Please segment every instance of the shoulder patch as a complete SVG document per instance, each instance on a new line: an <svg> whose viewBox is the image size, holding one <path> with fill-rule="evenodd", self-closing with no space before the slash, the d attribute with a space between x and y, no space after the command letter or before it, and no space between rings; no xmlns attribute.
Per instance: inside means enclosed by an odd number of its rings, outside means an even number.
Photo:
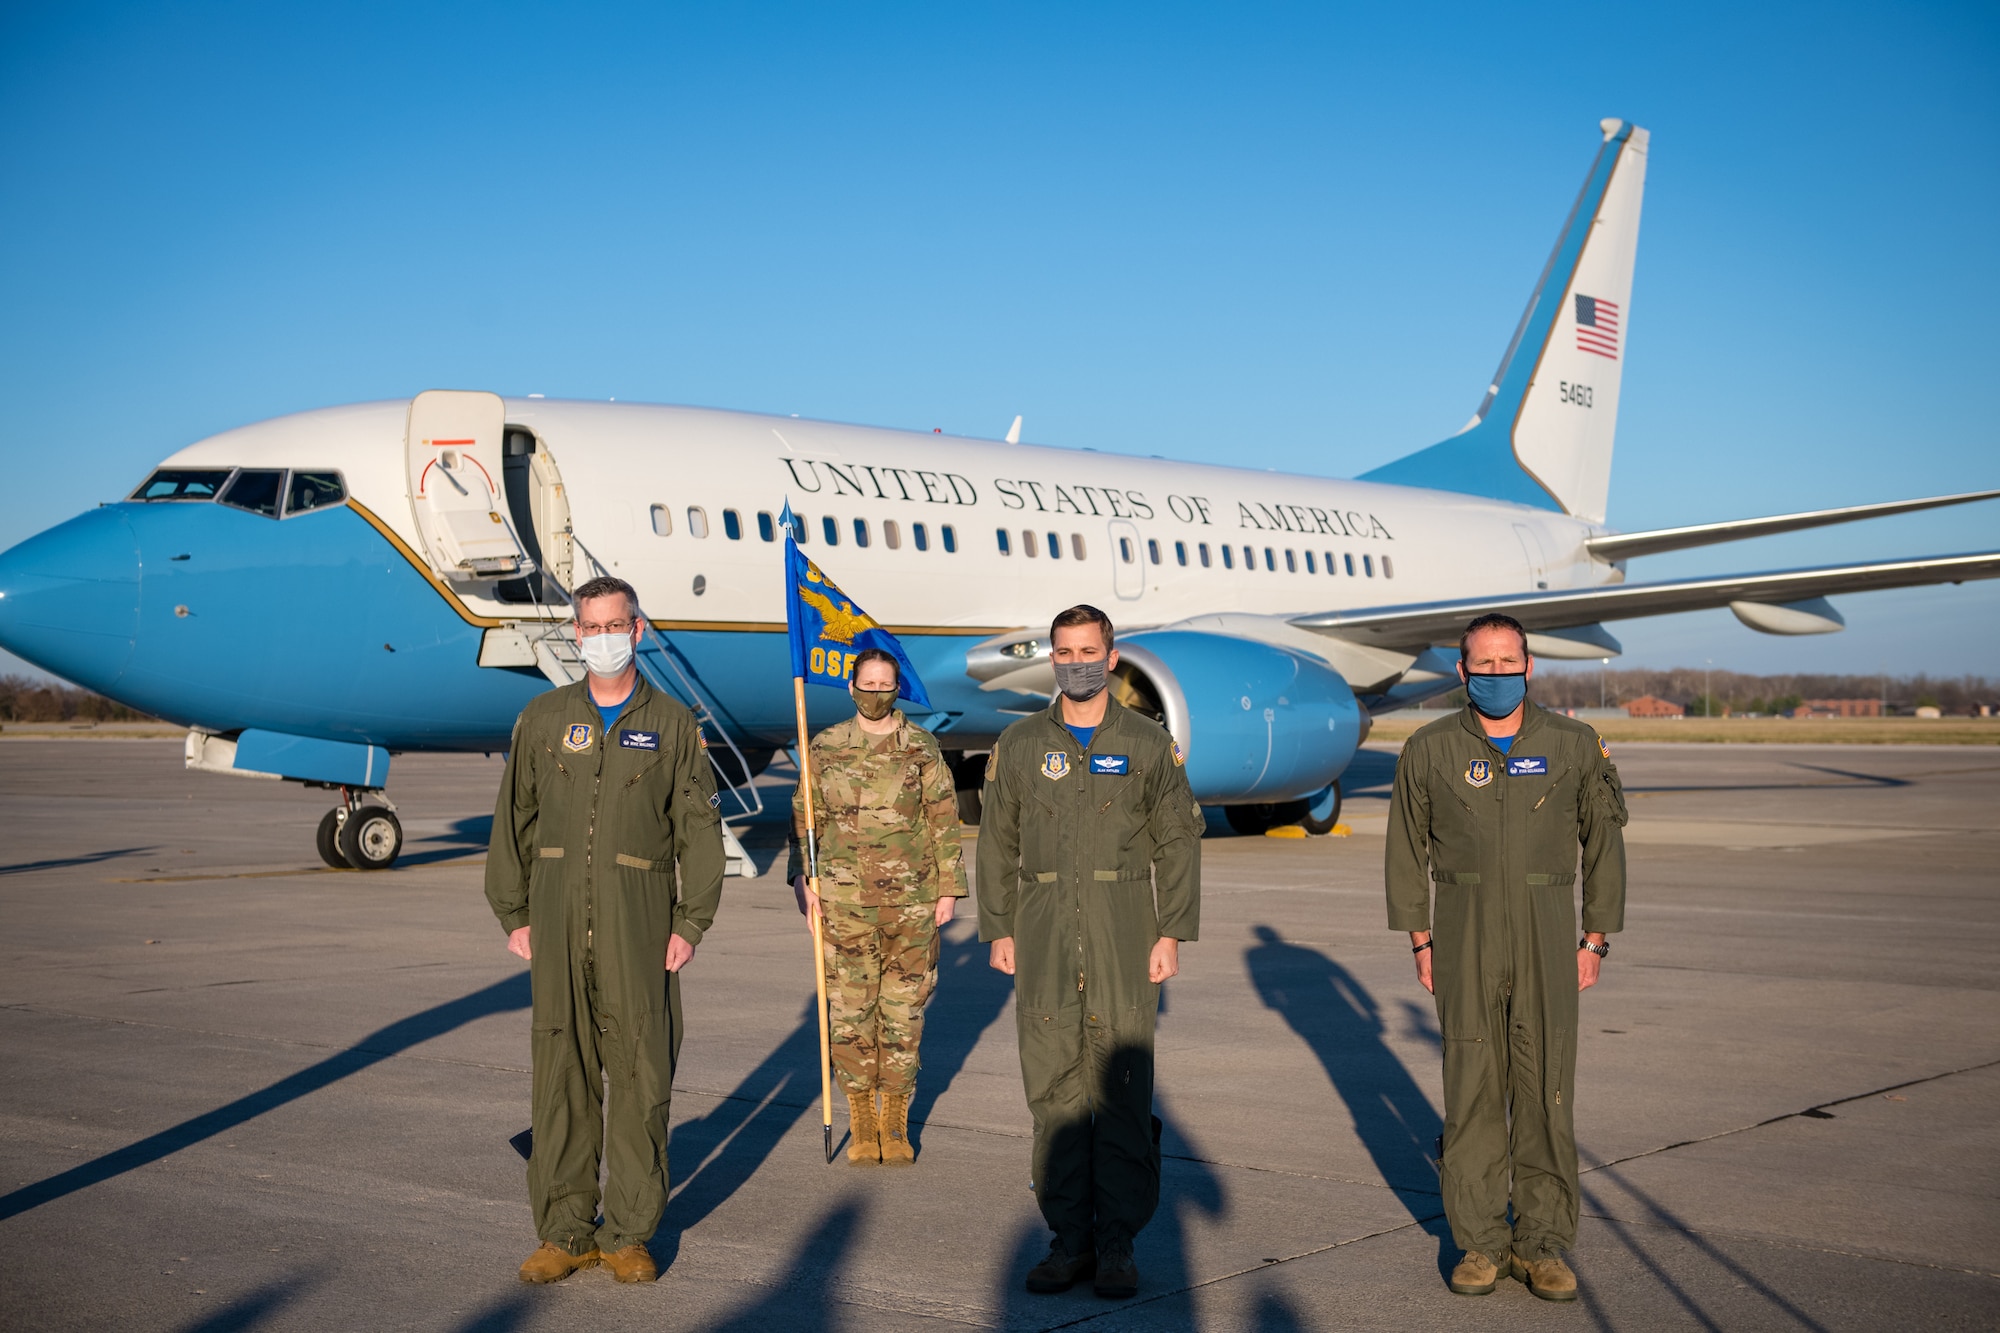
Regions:
<svg viewBox="0 0 2000 1333"><path fill-rule="evenodd" d="M1172 753L1175 766L1180 767L1185 765L1185 755L1182 748L1178 742L1172 742Z"/></svg>
<svg viewBox="0 0 2000 1333"><path fill-rule="evenodd" d="M1608 761L1611 757L1608 746L1601 736L1597 737L1598 746L1603 757Z"/></svg>

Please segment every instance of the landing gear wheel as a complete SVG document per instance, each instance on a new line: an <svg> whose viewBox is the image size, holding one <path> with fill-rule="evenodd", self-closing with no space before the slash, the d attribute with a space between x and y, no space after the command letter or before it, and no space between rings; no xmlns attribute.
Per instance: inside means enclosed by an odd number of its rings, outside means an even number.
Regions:
<svg viewBox="0 0 2000 1333"><path fill-rule="evenodd" d="M347 862L358 870L385 870L393 864L401 849L403 834L395 814L381 805L359 805L349 812L338 833L338 849Z"/></svg>
<svg viewBox="0 0 2000 1333"><path fill-rule="evenodd" d="M1298 821L1311 835L1322 836L1331 833L1338 822L1343 800L1340 784L1337 780L1325 790L1307 799L1307 813Z"/></svg>
<svg viewBox="0 0 2000 1333"><path fill-rule="evenodd" d="M1302 800L1244 805L1232 805L1224 808L1227 821L1236 833L1243 836L1261 836L1271 828L1302 822L1307 812L1309 802Z"/></svg>
<svg viewBox="0 0 2000 1333"><path fill-rule="evenodd" d="M339 850L338 839L344 809L337 807L327 812L318 826L316 841L317 851L329 868L344 870L353 868Z"/></svg>

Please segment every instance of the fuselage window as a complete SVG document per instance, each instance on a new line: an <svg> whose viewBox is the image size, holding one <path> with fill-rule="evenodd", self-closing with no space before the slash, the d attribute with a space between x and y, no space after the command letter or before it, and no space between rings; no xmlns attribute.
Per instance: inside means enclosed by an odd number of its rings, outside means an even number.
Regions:
<svg viewBox="0 0 2000 1333"><path fill-rule="evenodd" d="M689 506L686 512L687 527L690 537L705 538L708 534L708 523L705 510L698 506Z"/></svg>
<svg viewBox="0 0 2000 1333"><path fill-rule="evenodd" d="M1154 566L1162 563L1161 547L1156 539L1148 539L1147 545L1150 561Z"/></svg>
<svg viewBox="0 0 2000 1333"><path fill-rule="evenodd" d="M826 544L831 547L839 544L839 530L837 520L829 516L823 516L822 523L822 534Z"/></svg>
<svg viewBox="0 0 2000 1333"><path fill-rule="evenodd" d="M1363 566L1367 577L1373 578L1375 574L1373 561L1371 556L1364 554L1362 558Z"/></svg>
<svg viewBox="0 0 2000 1333"><path fill-rule="evenodd" d="M1356 568L1354 556L1350 553L1344 556L1345 567L1347 576L1352 577L1356 577Z"/></svg>
<svg viewBox="0 0 2000 1333"><path fill-rule="evenodd" d="M1306 570L1309 574L1317 573L1315 558L1315 554L1308 550L1304 555Z"/></svg>
<svg viewBox="0 0 2000 1333"><path fill-rule="evenodd" d="M212 501L231 475L231 468L215 469L161 469L152 474L129 498L138 501Z"/></svg>
<svg viewBox="0 0 2000 1333"><path fill-rule="evenodd" d="M946 553L955 553L957 548L956 536L954 527L949 524L941 525L940 533L942 540L943 548ZM1004 530L1002 534L1004 545Z"/></svg>
<svg viewBox="0 0 2000 1333"><path fill-rule="evenodd" d="M1024 554L1031 559L1039 555L1039 540L1036 534L1030 530L1024 530L1021 535Z"/></svg>
<svg viewBox="0 0 2000 1333"><path fill-rule="evenodd" d="M1275 572L1276 562L1273 548L1267 548L1264 548L1264 558L1267 571L1271 572Z"/></svg>
<svg viewBox="0 0 2000 1333"><path fill-rule="evenodd" d="M920 552L929 550L929 541L927 527L923 522L915 522L911 525L913 545Z"/></svg>
<svg viewBox="0 0 2000 1333"><path fill-rule="evenodd" d="M1297 572L1297 563L1295 553L1292 549L1288 548L1286 552L1286 559L1287 571L1293 573Z"/></svg>
<svg viewBox="0 0 2000 1333"><path fill-rule="evenodd" d="M339 474L334 472L292 472L288 483L285 510L287 517L317 509L335 507L345 500L344 484Z"/></svg>
<svg viewBox="0 0 2000 1333"><path fill-rule="evenodd" d="M900 549L901 541L900 524L895 520L885 520L882 526L884 543L891 550Z"/></svg>
<svg viewBox="0 0 2000 1333"><path fill-rule="evenodd" d="M1049 531L1046 535L1047 550L1051 559L1059 559L1061 555L1061 548L1059 534Z"/></svg>
<svg viewBox="0 0 2000 1333"><path fill-rule="evenodd" d="M1224 568L1229 569L1234 569L1234 559L1233 548L1227 545L1224 545L1220 547Z"/></svg>
<svg viewBox="0 0 2000 1333"><path fill-rule="evenodd" d="M870 534L867 519L858 517L853 520L854 539L856 546L866 548L870 542Z"/></svg>
<svg viewBox="0 0 2000 1333"><path fill-rule="evenodd" d="M1198 543L1198 554L1201 567L1206 568L1211 567L1211 558L1210 549L1207 543Z"/></svg>
<svg viewBox="0 0 2000 1333"><path fill-rule="evenodd" d="M1324 565L1326 572L1329 576L1337 576L1338 569L1335 557L1331 552L1325 552L1324 557Z"/></svg>
<svg viewBox="0 0 2000 1333"><path fill-rule="evenodd" d="M1086 559L1086 547L1084 537L1080 534L1072 534L1071 539L1072 552L1075 559L1079 561Z"/></svg>
<svg viewBox="0 0 2000 1333"><path fill-rule="evenodd" d="M280 470L260 470L241 470L219 497L222 504L273 518L278 514L283 487L284 473Z"/></svg>
<svg viewBox="0 0 2000 1333"><path fill-rule="evenodd" d="M776 527L773 515L766 511L760 511L757 515L757 522L758 530L761 540L765 542L774 542L776 538Z"/></svg>
<svg viewBox="0 0 2000 1333"><path fill-rule="evenodd" d="M999 552L1003 557L1011 555L1010 533L1005 528L996 529L996 539Z"/></svg>
<svg viewBox="0 0 2000 1333"><path fill-rule="evenodd" d="M1256 567L1256 557L1254 548L1245 545L1242 549L1244 568L1248 571L1254 571Z"/></svg>
<svg viewBox="0 0 2000 1333"><path fill-rule="evenodd" d="M1382 574L1385 579L1393 578L1393 570L1391 557L1385 554L1381 560Z"/></svg>
<svg viewBox="0 0 2000 1333"><path fill-rule="evenodd" d="M725 535L728 539L733 541L741 539L743 530L739 512L733 509L724 509L723 514L723 524Z"/></svg>
<svg viewBox="0 0 2000 1333"><path fill-rule="evenodd" d="M1118 540L1118 549L1121 562L1129 564L1134 563L1135 555L1131 539L1121 536Z"/></svg>
<svg viewBox="0 0 2000 1333"><path fill-rule="evenodd" d="M1186 543L1182 541L1175 541L1174 546L1178 566L1185 567L1188 563L1188 555Z"/></svg>
<svg viewBox="0 0 2000 1333"><path fill-rule="evenodd" d="M793 514L793 525L790 531L794 541L800 545L807 544L810 531L810 522L805 516Z"/></svg>
<svg viewBox="0 0 2000 1333"><path fill-rule="evenodd" d="M657 536L664 537L670 536L672 531L671 509L663 504L654 504L649 507L651 529Z"/></svg>

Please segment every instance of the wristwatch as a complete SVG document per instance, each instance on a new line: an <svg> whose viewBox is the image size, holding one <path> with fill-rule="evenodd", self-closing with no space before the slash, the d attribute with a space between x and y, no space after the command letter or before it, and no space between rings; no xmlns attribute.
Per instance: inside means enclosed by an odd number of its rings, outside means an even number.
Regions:
<svg viewBox="0 0 2000 1333"><path fill-rule="evenodd" d="M1610 944L1608 940L1601 944L1594 944L1586 938L1579 940L1579 948L1596 954L1600 959L1607 958L1610 951Z"/></svg>

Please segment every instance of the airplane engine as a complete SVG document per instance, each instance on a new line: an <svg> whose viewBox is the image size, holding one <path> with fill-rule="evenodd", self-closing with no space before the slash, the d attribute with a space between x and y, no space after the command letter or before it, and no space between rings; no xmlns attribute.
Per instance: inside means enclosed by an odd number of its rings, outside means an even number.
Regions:
<svg viewBox="0 0 2000 1333"><path fill-rule="evenodd" d="M1329 829L1338 810L1337 778L1350 762L1364 734L1362 713L1346 680L1323 662L1284 648L1247 639L1193 631L1163 630L1119 637L1118 697L1121 703L1158 719L1179 743L1196 800L1228 807L1232 824L1247 831L1259 824L1299 821Z"/></svg>

